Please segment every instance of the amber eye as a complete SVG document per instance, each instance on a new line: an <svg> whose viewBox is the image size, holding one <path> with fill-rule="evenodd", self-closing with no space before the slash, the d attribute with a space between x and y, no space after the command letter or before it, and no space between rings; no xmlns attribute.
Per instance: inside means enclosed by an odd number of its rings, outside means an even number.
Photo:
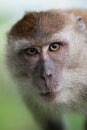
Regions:
<svg viewBox="0 0 87 130"><path fill-rule="evenodd" d="M32 47L33 48L29 48L25 50L25 53L28 55L33 56L37 54L38 53L37 49Z"/></svg>
<svg viewBox="0 0 87 130"><path fill-rule="evenodd" d="M63 45L59 42L55 42L51 44L49 48L50 51L55 51L59 50L61 45Z"/></svg>

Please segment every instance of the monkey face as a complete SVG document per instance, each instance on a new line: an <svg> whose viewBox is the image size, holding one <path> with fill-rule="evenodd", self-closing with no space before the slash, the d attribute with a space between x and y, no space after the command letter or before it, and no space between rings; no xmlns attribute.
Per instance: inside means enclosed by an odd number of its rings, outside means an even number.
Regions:
<svg viewBox="0 0 87 130"><path fill-rule="evenodd" d="M7 56L8 61L8 65L14 76L20 83L22 87L23 91L28 97L31 92L31 89L34 89L37 94L43 99L47 101L69 105L72 104L76 104L80 102L83 102L85 97L87 97L87 93L86 92L84 93L85 90L87 90L86 83L87 85L87 71L84 70L86 70L87 60L84 61L84 57L85 58L87 59L87 55L86 50L87 50L86 39L86 35L85 24L81 21L73 16L66 13L62 11L47 11L49 12L32 13L26 14L23 19L19 21L16 25L14 25L12 29L9 33L8 40L8 52L9 52ZM30 85L30 82L32 82L32 85Z"/></svg>
<svg viewBox="0 0 87 130"><path fill-rule="evenodd" d="M63 44L60 42L54 42L49 45L47 45L41 48L41 51L40 49L39 54L36 54L37 60L35 64L36 64L36 65L33 70L32 77L33 81L33 85L35 86L38 91L38 92L40 95L41 96L48 99L52 99L56 98L58 91L57 92L58 88L59 87L57 87L59 83L60 79L61 81L61 77L63 65L64 64L60 61L60 57L59 59L55 58L55 56L57 57L61 52L63 48ZM59 69L56 69L57 68Z"/></svg>

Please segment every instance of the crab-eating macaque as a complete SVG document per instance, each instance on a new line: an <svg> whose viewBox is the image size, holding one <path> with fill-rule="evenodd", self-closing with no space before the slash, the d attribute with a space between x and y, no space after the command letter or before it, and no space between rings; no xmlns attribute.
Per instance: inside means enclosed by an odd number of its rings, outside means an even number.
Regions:
<svg viewBox="0 0 87 130"><path fill-rule="evenodd" d="M44 125L44 129L49 130L62 130L64 129L61 122L61 113L69 110L74 111L81 112L86 115L87 113L87 10L74 9L76 10L52 10L37 12L27 12L22 19L17 22L8 33L8 37L7 52L6 59L8 67L15 80L18 81L18 86L21 94L28 107L30 108L39 121L42 121Z"/></svg>

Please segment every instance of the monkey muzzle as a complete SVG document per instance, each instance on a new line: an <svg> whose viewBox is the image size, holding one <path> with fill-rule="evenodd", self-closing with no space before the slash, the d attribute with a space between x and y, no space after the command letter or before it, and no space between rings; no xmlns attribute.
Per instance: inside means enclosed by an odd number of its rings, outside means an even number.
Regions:
<svg viewBox="0 0 87 130"><path fill-rule="evenodd" d="M59 93L58 91L52 92L54 91L48 91L50 92L42 93L39 95L44 99L48 101L52 101L55 100L55 99Z"/></svg>

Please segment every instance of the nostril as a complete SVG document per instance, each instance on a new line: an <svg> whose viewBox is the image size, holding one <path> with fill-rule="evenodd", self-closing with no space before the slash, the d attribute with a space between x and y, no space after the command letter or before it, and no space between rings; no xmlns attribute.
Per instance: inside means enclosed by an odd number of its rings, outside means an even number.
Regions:
<svg viewBox="0 0 87 130"><path fill-rule="evenodd" d="M41 76L40 75L41 79L45 80L45 79L53 77L52 76L52 74L47 74L49 75L44 75L46 76L42 75Z"/></svg>
<svg viewBox="0 0 87 130"><path fill-rule="evenodd" d="M40 76L41 78L41 79L45 80L45 77L44 76Z"/></svg>
<svg viewBox="0 0 87 130"><path fill-rule="evenodd" d="M52 77L52 74L49 74L48 77Z"/></svg>

